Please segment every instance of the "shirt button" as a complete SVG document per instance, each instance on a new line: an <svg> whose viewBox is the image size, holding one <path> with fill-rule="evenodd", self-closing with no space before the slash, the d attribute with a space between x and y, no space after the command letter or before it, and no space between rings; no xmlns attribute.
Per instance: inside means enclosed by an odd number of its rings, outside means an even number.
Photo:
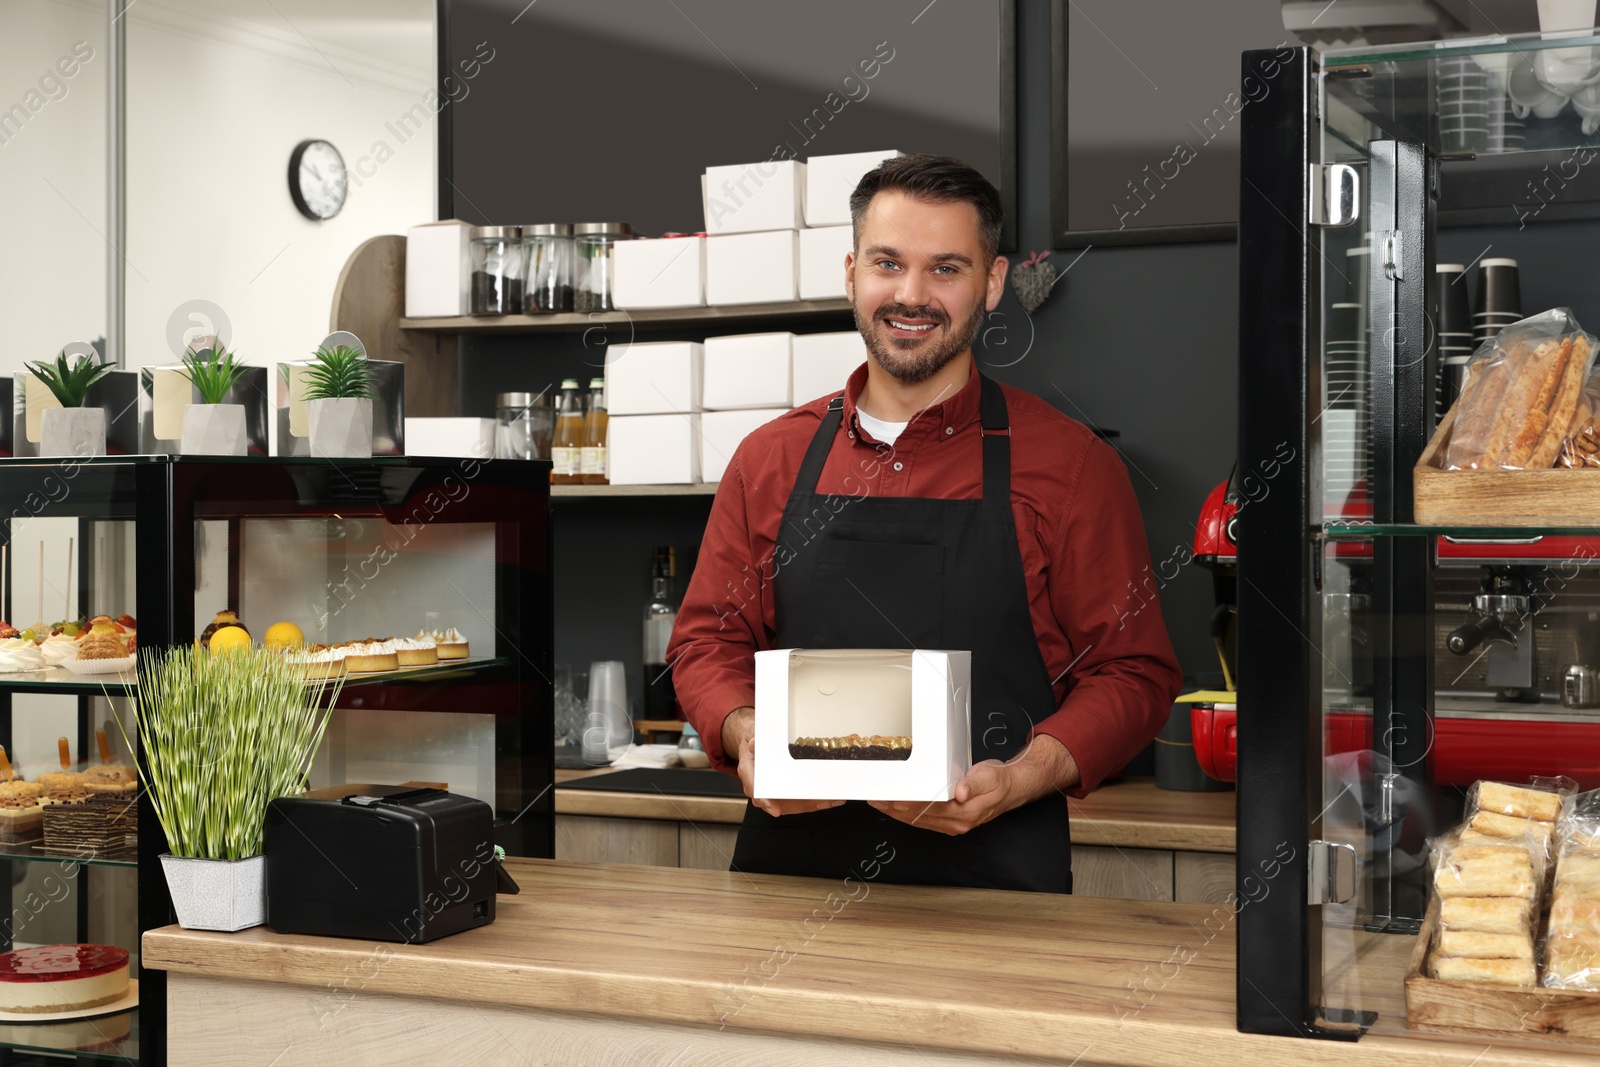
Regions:
<svg viewBox="0 0 1600 1067"><path fill-rule="evenodd" d="M953 435L954 431L953 427L946 427L945 431L946 435Z"/></svg>
<svg viewBox="0 0 1600 1067"><path fill-rule="evenodd" d="M896 461L893 465L893 469L898 472L903 470L903 462Z"/></svg>

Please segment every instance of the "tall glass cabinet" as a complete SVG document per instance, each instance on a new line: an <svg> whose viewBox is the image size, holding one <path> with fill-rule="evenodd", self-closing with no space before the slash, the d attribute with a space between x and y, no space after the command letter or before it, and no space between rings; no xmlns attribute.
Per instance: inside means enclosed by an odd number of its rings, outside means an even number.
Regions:
<svg viewBox="0 0 1600 1067"><path fill-rule="evenodd" d="M1421 1030L1405 999L1429 905L1428 841L1461 820L1465 788L1479 778L1526 782L1534 775L1568 775L1584 790L1600 787L1600 709L1567 706L1561 699L1564 669L1600 657L1600 513L1591 524L1417 523L1412 475L1448 403L1448 368L1440 358L1438 244L1440 211L1453 183L1530 190L1566 159L1594 159L1600 138L1586 114L1529 107L1529 79L1557 76L1562 62L1584 62L1600 82L1600 37L1510 38L1317 53L1300 47L1244 55L1240 218L1239 685L1238 1021L1243 1031L1340 1040ZM1497 1044L1561 1042L1533 1018L1475 1035ZM1482 617L1502 597L1522 597L1518 625L1488 633ZM1516 202L1496 211L1450 210L1450 221L1519 223ZM1558 227L1569 204L1523 224ZM1525 291L1524 315L1546 310L1537 291Z"/></svg>
<svg viewBox="0 0 1600 1067"><path fill-rule="evenodd" d="M235 610L258 644L273 623L294 623L311 643L409 636L424 628L456 628L468 641L468 658L345 679L309 784L428 782L486 801L495 809L497 841L512 855L553 856L552 603L548 463L377 456L369 460L237 459L129 455L83 459L0 460L0 510L5 578L0 610L19 629L100 614L132 616L140 649L193 642L219 610ZM91 855L53 853L41 843L0 845L0 903L13 920L0 927L0 949L66 941L116 943L137 960L141 932L174 922L159 859L166 843L147 799L141 796L136 849ZM115 719L136 742L131 707L137 681L130 675L80 675L55 667L0 675L0 742L26 777L57 769L59 733L76 764L99 762L97 729L105 729L114 760L127 760ZM165 976L138 972L138 1009L70 1024L0 1024L0 1062L11 1062L12 1050L49 1050L87 1061L164 1064Z"/></svg>

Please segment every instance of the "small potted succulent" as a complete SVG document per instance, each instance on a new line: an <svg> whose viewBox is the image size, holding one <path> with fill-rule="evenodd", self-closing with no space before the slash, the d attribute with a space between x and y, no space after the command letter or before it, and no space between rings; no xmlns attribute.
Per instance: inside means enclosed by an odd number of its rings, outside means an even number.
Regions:
<svg viewBox="0 0 1600 1067"><path fill-rule="evenodd" d="M180 449L184 455L246 456L248 443L245 405L224 402L237 381L245 372L246 366L219 342L214 349L190 349L183 358L183 368L177 372L189 381L201 397L200 403L191 403L185 407Z"/></svg>
<svg viewBox="0 0 1600 1067"><path fill-rule="evenodd" d="M336 344L333 348L319 347L314 354L313 364L302 376L310 452L313 457L338 458L368 458L372 455L373 391L366 355L361 349Z"/></svg>
<svg viewBox="0 0 1600 1067"><path fill-rule="evenodd" d="M79 354L71 363L64 349L54 362L36 361L27 364L28 369L49 389L62 407L44 410L41 420L40 455L44 457L69 457L106 455L106 420L104 409L83 406L88 389L115 369L112 365L99 363L96 356L87 353Z"/></svg>
<svg viewBox="0 0 1600 1067"><path fill-rule="evenodd" d="M179 924L190 929L237 930L266 922L264 832L267 805L273 798L301 793L342 683L309 679L306 667L274 649L252 647L247 643L223 651L184 646L141 650L134 706L142 757L138 771L170 850L160 857Z"/></svg>

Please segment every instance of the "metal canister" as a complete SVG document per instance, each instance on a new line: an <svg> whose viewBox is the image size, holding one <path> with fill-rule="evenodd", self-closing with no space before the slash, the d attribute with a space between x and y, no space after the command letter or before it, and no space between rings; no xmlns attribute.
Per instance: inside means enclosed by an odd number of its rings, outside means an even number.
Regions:
<svg viewBox="0 0 1600 1067"><path fill-rule="evenodd" d="M1563 706L1574 708L1592 708L1600 705L1600 675L1594 667L1582 664L1572 664L1567 667L1563 677L1561 700Z"/></svg>

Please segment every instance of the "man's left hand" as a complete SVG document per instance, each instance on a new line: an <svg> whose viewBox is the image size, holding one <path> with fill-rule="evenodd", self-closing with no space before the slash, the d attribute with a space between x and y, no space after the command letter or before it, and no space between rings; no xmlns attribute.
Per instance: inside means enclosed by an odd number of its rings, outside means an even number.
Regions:
<svg viewBox="0 0 1600 1067"><path fill-rule="evenodd" d="M1019 807L1053 791L1065 791L1078 783L1080 774L1075 760L1067 749L1052 736L1036 735L1025 750L1009 761L986 760L973 766L955 786L950 801L924 803L897 801L871 801L871 806L902 822L954 836L964 834L1011 809Z"/></svg>

